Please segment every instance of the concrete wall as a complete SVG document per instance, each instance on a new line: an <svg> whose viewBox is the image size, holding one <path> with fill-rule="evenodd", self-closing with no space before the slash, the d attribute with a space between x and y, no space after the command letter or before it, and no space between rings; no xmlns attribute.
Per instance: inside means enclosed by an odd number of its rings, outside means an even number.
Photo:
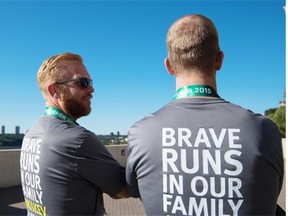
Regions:
<svg viewBox="0 0 288 216"><path fill-rule="evenodd" d="M0 150L0 188L4 188L7 187L20 185L21 182L20 177L20 150L18 149L7 149L3 150Z"/></svg>
<svg viewBox="0 0 288 216"><path fill-rule="evenodd" d="M6 149L4 150L0 150L0 188L4 188L9 187L16 186L21 184L20 167L20 149ZM106 146L108 150L113 156L122 166L126 166L127 156L127 145L108 145L110 146Z"/></svg>
<svg viewBox="0 0 288 216"><path fill-rule="evenodd" d="M285 161L283 162L286 162L286 138L282 138L282 142L283 156ZM285 169L285 171L286 171L286 170Z"/></svg>
<svg viewBox="0 0 288 216"><path fill-rule="evenodd" d="M108 150L113 156L121 165L125 167L126 165L128 153L127 150L127 145L125 144L121 144L123 145L110 145L106 146Z"/></svg>

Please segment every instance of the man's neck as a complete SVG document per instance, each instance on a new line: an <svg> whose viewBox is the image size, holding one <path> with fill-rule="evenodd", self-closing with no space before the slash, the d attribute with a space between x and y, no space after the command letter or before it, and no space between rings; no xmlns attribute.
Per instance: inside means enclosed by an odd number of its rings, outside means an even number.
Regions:
<svg viewBox="0 0 288 216"><path fill-rule="evenodd" d="M176 90L182 87L190 85L207 85L213 88L217 91L217 87L215 78L207 77L203 78L205 77L193 76L195 77L192 76L188 77L176 77Z"/></svg>
<svg viewBox="0 0 288 216"><path fill-rule="evenodd" d="M59 104L51 102L46 101L46 107L54 107L60 110L66 114L70 118L74 121L78 120L77 119L77 118L72 117L69 113L70 112L66 112L68 111L66 110Z"/></svg>

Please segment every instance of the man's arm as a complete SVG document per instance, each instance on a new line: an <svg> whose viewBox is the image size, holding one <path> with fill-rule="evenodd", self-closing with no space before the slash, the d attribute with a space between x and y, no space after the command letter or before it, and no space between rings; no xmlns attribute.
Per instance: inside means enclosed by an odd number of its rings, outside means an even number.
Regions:
<svg viewBox="0 0 288 216"><path fill-rule="evenodd" d="M110 197L114 199L129 198L130 196L128 192L127 186L125 185L119 193L113 196L110 195Z"/></svg>

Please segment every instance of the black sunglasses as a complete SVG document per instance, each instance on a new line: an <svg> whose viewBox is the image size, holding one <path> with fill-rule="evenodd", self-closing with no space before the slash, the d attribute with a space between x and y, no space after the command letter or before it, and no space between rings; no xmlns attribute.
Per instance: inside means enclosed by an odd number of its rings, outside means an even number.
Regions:
<svg viewBox="0 0 288 216"><path fill-rule="evenodd" d="M80 86L78 87L84 88L88 88L90 84L92 87L93 81L92 79L84 78L75 78L70 80L64 81L59 81L55 83L58 84L65 84L70 82L74 82L78 84Z"/></svg>

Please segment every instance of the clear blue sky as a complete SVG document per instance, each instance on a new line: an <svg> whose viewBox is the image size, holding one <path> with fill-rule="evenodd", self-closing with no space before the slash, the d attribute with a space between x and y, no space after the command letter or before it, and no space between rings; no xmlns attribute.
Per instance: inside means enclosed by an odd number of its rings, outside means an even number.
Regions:
<svg viewBox="0 0 288 216"><path fill-rule="evenodd" d="M1 75L0 96L1 100L0 111L0 126L5 125L7 133L14 133L16 125L20 126L22 133L31 127L38 118L43 114L45 107L44 101L36 83L36 74L43 60L55 54L68 51L80 54L84 58L84 62L94 81L95 92L92 101L92 113L88 116L78 119L80 124L97 134L107 134L111 132L125 134L131 125L148 113L156 111L171 100L175 91L174 77L168 75L163 64L166 53L165 37L168 28L175 20L187 14L196 13L205 15L213 20L219 32L221 48L225 55L223 68L218 73L218 93L222 98L262 114L266 109L278 107L279 101L282 100L285 87L285 21L284 0L251 1L247 0L237 1L232 0L218 1L207 0L191 1L180 0L174 1L91 1L0 1L0 49Z"/></svg>

